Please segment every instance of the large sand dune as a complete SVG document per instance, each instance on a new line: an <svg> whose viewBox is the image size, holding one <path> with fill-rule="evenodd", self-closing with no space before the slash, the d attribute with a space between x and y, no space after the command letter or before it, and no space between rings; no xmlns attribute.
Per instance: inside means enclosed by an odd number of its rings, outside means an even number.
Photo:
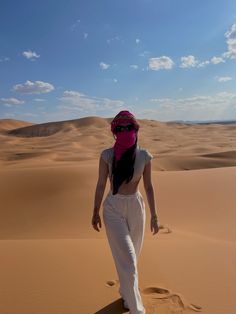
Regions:
<svg viewBox="0 0 236 314"><path fill-rule="evenodd" d="M121 302L118 292L119 283L102 221L102 229L98 233L91 227L91 220L98 169L98 158L101 150L114 144L114 140L110 131L110 118L87 117L75 120L38 124L8 119L0 120L0 240L0 314L89 314L122 313ZM139 145L146 148L153 154L152 167L152 177L158 214L161 226L159 233L153 236L149 226L149 208L142 181L139 187L145 201L147 217L144 245L139 262L139 285L147 314L161 314L201 312L205 314L234 314L236 306L235 294L236 270L236 231L235 227L236 213L236 125L222 125L218 124L195 125L168 123L145 119L140 120ZM108 181L104 197L109 189Z"/></svg>

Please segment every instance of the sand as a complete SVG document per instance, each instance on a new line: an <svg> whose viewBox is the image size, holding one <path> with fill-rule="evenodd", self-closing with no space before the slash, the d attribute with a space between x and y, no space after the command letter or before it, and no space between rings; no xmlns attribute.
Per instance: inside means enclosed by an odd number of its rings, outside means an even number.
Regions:
<svg viewBox="0 0 236 314"><path fill-rule="evenodd" d="M103 224L99 233L92 228L91 221L98 170L98 157L102 149L113 146L114 142L109 125L111 118L87 117L80 119L39 124L9 119L0 120L0 307L0 314L89 314L122 313L121 300L118 293L119 283ZM207 314L234 314L236 306L235 292L236 272L236 230L234 226L236 218L236 124L193 125L162 122L144 119L140 120L139 145L147 149L153 154L152 167L152 179L155 192L157 210L161 226L160 231L154 237L150 230L150 214L142 180L139 187L145 201L147 217L144 243L138 264L139 272L139 286L147 314L164 314L201 312ZM107 182L104 198L109 189L109 182Z"/></svg>

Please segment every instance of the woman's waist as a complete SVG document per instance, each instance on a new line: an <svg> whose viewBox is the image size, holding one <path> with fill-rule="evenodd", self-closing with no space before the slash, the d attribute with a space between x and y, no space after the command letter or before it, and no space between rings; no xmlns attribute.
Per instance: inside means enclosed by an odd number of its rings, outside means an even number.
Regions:
<svg viewBox="0 0 236 314"><path fill-rule="evenodd" d="M110 191L109 189L108 195L112 197L121 198L129 198L136 197L136 196L141 194L140 190L138 189L134 192L125 194L121 193L119 193L113 194L111 189Z"/></svg>

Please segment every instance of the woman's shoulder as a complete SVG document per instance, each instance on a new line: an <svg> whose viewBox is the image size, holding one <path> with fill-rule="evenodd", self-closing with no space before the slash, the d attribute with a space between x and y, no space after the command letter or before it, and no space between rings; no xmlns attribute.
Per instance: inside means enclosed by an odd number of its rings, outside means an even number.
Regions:
<svg viewBox="0 0 236 314"><path fill-rule="evenodd" d="M145 148L141 146L138 146L138 151L139 149L140 154L145 161L145 164L149 162L150 160L154 158L152 154L150 153L149 149Z"/></svg>
<svg viewBox="0 0 236 314"><path fill-rule="evenodd" d="M100 154L103 159L105 162L109 162L110 161L113 154L113 147L109 147L104 149L103 149Z"/></svg>
<svg viewBox="0 0 236 314"><path fill-rule="evenodd" d="M151 154L149 150L149 149L146 148L139 145L137 147L140 152Z"/></svg>

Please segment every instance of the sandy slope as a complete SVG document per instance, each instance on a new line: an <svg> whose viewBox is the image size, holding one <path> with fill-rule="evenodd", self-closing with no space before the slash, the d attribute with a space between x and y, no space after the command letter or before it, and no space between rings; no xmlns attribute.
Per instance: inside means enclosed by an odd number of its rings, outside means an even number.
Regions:
<svg viewBox="0 0 236 314"><path fill-rule="evenodd" d="M10 120L6 121L0 120L0 258L0 314L61 314L122 313L116 272L102 223L102 230L98 233L91 227L91 219L98 168L99 151L114 144L109 128L109 118L88 117L82 119L31 126L29 122ZM154 237L149 230L149 209L142 182L139 188L145 199L147 218L145 240L139 263L140 287L147 314L187 313L200 312L208 314L234 314L236 306L235 293L236 271L236 248L235 209L236 199L235 186L236 180L235 125L203 125L194 126L162 123L151 120L141 120L139 144L147 148L154 155L152 176L160 222L163 227ZM107 183L105 194L110 189Z"/></svg>

